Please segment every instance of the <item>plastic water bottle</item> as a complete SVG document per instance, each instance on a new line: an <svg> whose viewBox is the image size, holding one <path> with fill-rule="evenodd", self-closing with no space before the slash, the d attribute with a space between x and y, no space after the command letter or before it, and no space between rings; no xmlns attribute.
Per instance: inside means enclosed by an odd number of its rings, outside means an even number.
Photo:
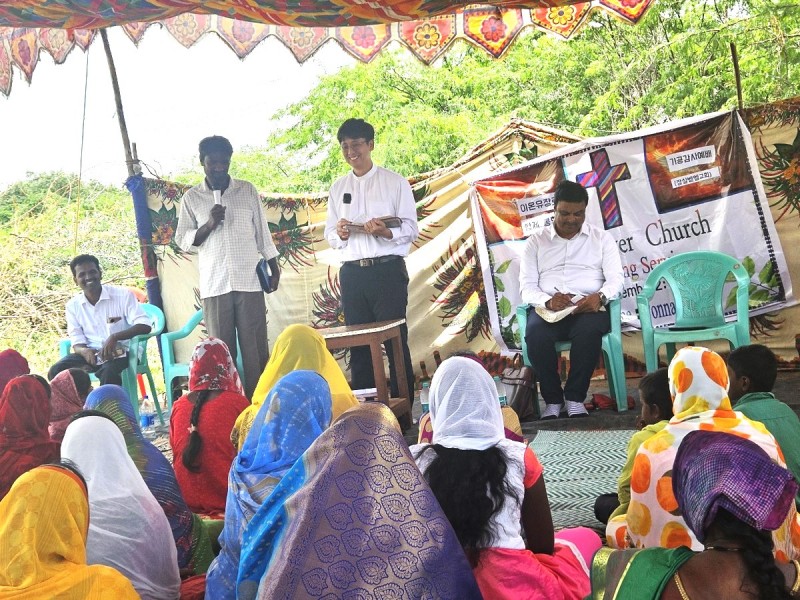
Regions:
<svg viewBox="0 0 800 600"><path fill-rule="evenodd" d="M429 391L430 381L423 381L422 386L420 393L420 401L422 409L423 414L429 411Z"/></svg>
<svg viewBox="0 0 800 600"><path fill-rule="evenodd" d="M507 394L506 390L505 385L500 376L494 376L493 378L495 386L498 399L501 406L507 406Z"/></svg>
<svg viewBox="0 0 800 600"><path fill-rule="evenodd" d="M149 399L147 395L144 395L141 401L139 415L141 428L144 429L154 425L155 421L154 416L154 404Z"/></svg>

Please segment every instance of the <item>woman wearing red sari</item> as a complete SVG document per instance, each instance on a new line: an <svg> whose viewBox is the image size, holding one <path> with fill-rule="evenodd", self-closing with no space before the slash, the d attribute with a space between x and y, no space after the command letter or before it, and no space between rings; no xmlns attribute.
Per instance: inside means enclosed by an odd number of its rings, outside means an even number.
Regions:
<svg viewBox="0 0 800 600"><path fill-rule="evenodd" d="M9 380L0 398L0 500L6 495L17 478L24 473L43 464L59 460L60 456L60 443L51 441L48 429L51 412L50 402L44 386L33 376L26 375Z"/></svg>
<svg viewBox="0 0 800 600"><path fill-rule="evenodd" d="M230 439L230 433L239 414L250 404L244 394L240 379L226 344L222 340L210 338L200 342L195 348L190 362L189 393L175 401L170 420L170 441L174 458L173 464L178 483L188 505L193 512L220 518L224 515L228 486L228 472L237 452Z"/></svg>

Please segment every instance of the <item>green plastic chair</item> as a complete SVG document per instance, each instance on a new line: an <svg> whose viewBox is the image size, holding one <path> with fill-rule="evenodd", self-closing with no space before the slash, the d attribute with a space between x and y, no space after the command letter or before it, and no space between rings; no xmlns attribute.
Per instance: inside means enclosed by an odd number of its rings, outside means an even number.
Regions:
<svg viewBox="0 0 800 600"><path fill-rule="evenodd" d="M602 339L602 350L608 383L611 395L615 401L619 412L628 411L628 404L624 362L621 333L621 304L619 298L610 301L606 308L610 314L611 329ZM521 336L521 350L524 364L535 369L535 365L531 364L525 339L525 334L530 304L517 306L516 314ZM568 351L571 347L571 341L559 341L555 346L558 353ZM540 419L540 410L537 393L534 404L536 418Z"/></svg>
<svg viewBox="0 0 800 600"><path fill-rule="evenodd" d="M151 320L151 332L145 335L135 336L129 340L129 349L128 354L129 364L127 369L121 373L122 387L128 392L137 420L139 416L139 392L137 375L141 374L147 377L151 395L161 424L163 425L164 421L153 377L148 364L147 353L147 344L149 339L159 335L163 331L165 324L165 318L163 312L155 305L143 303L141 307ZM67 356L71 350L71 340L62 338L59 343L59 357ZM98 381L94 373L89 373L91 380Z"/></svg>
<svg viewBox="0 0 800 600"><path fill-rule="evenodd" d="M174 345L176 341L188 337L202 321L203 313L202 309L195 312L180 330L164 333L161 337L162 359L168 406L171 410L174 400L172 388L172 381L178 377L189 377L189 363L177 363L175 359ZM243 371L241 353L241 348L237 340L237 357L236 364L240 377L243 377Z"/></svg>
<svg viewBox="0 0 800 600"><path fill-rule="evenodd" d="M726 339L732 348L749 344L749 293L750 277L745 267L736 259L723 253L708 251L693 251L670 257L651 271L642 290L637 296L637 304L641 327L647 372L654 372L658 367L658 353L661 346L666 344L667 362L671 361L678 342L691 342L720 339ZM670 327L653 327L650 303L662 279L672 291L675 313L675 324ZM736 302L736 321L726 323L724 288L732 273L737 285Z"/></svg>

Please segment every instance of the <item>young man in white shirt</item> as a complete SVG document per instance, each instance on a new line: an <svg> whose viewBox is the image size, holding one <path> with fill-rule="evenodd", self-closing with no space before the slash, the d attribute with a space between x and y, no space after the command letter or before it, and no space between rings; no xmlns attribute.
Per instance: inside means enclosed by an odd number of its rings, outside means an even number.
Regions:
<svg viewBox="0 0 800 600"><path fill-rule="evenodd" d="M68 333L71 343L71 353L61 359L49 369L48 378L52 380L61 371L71 368L80 368L96 373L100 383L122 385L121 373L128 367L127 340L138 335L145 335L151 331L151 321L139 304L130 290L102 283L102 272L97 257L86 254L75 257L69 264L75 282L83 292L70 299L66 306L66 317Z"/></svg>
<svg viewBox="0 0 800 600"><path fill-rule="evenodd" d="M598 361L603 335L610 330L609 314L602 308L621 293L623 282L622 264L616 244L608 232L584 221L589 194L579 183L564 180L556 187L554 202L555 215L552 225L535 231L527 240L520 267L521 300L533 306L558 311L574 305L575 311L555 323L548 323L533 310L529 311L525 336L530 359L536 371L542 396L547 404L541 419L557 419L564 404L569 417L588 416L584 404L591 377ZM555 341L571 340L570 370L563 390L558 370L558 356L555 350Z"/></svg>
<svg viewBox="0 0 800 600"><path fill-rule="evenodd" d="M362 119L348 119L340 127L337 134L343 156L352 171L334 183L330 190L325 235L332 247L339 250L343 263L339 273L345 322L350 325L405 318L408 298L408 276L405 261L412 243L418 236L416 205L411 187L406 179L398 174L373 164L370 154L374 148L374 127ZM365 346L351 348L352 386L356 389L375 387L370 350ZM414 389L414 374L407 340L408 330L405 323L402 327L402 346L409 392ZM385 348L390 360L391 392L395 398L399 393L393 365L391 344L386 343ZM380 217L398 217L400 226L388 227ZM364 232L350 231L351 223L363 223Z"/></svg>
<svg viewBox="0 0 800 600"><path fill-rule="evenodd" d="M261 257L267 260L271 271L270 286L273 291L279 286L280 272L277 260L278 252L273 242L257 191L251 183L231 178L228 173L233 151L231 143L221 135L202 139L199 146L200 161L206 176L203 182L186 191L182 199L175 240L184 251L198 252L200 288L205 323L210 336L221 339L226 343L235 362L237 357L237 337L242 353L245 393L250 399L269 357L264 294L256 273L256 267Z"/></svg>

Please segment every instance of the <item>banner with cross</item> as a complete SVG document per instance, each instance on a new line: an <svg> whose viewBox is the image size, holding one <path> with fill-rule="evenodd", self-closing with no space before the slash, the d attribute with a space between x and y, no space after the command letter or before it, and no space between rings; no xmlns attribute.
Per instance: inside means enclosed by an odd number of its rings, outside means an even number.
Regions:
<svg viewBox="0 0 800 600"><path fill-rule="evenodd" d="M538 228L551 226L553 217L553 191L564 178L581 183L590 193L585 221L608 230L615 240L622 259L625 282L622 297L623 326L629 330L640 327L635 303L650 270L670 256L693 250L715 250L738 258L751 274L751 316L795 304L787 263L764 191L750 133L736 112L723 112L677 121L637 132L596 139L588 139L474 183L471 204L492 332L502 351L520 348L515 312L519 299L519 269L526 238ZM668 287L654 299L654 325L674 324L674 304Z"/></svg>

